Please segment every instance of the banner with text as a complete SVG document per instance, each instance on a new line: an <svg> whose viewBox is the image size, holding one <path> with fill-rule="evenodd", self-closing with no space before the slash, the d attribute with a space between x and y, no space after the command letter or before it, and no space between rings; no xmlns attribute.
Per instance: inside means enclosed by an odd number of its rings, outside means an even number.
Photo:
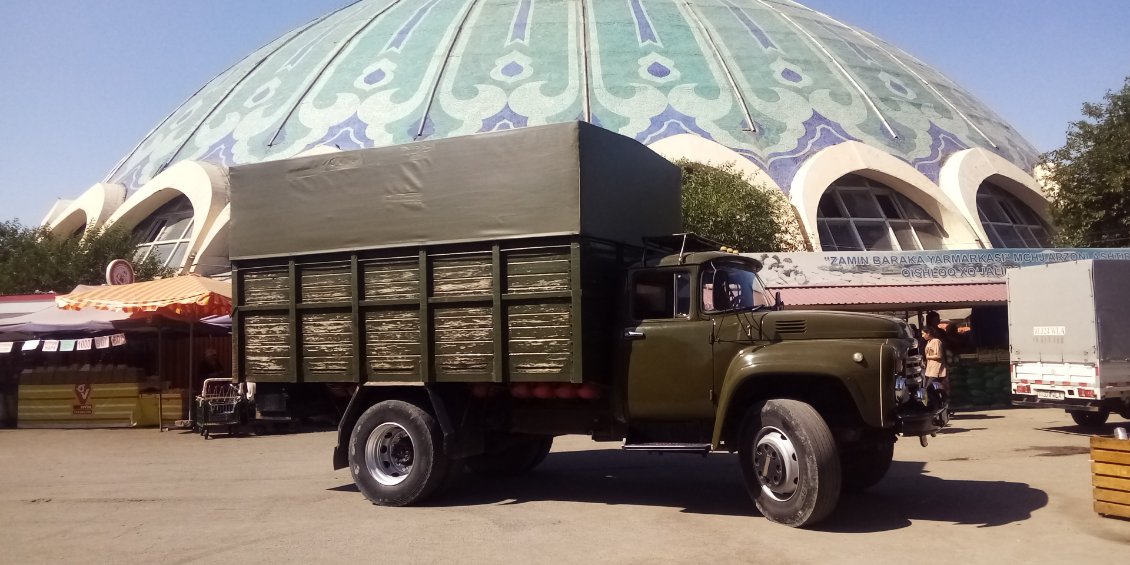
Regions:
<svg viewBox="0 0 1130 565"><path fill-rule="evenodd" d="M900 252L865 251L852 252L748 253L744 255L760 260L764 266L760 274L768 288L815 286L864 286L979 283L1004 282L1005 272L1008 268L1081 260L1130 260L1130 249L993 249L989 250L943 250Z"/></svg>

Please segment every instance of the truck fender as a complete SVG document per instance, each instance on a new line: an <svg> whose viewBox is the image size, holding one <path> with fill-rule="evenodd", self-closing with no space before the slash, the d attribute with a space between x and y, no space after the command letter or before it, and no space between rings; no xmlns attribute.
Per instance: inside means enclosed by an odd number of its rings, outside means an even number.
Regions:
<svg viewBox="0 0 1130 565"><path fill-rule="evenodd" d="M384 400L403 400L413 402L432 413L436 418L443 432L445 444L449 443L455 432L455 428L446 405L441 395L425 383L411 382L390 382L386 383L368 383L357 388L349 402L338 425L338 436L333 455L333 465L335 470L348 467L348 443L354 426L362 413L370 407Z"/></svg>
<svg viewBox="0 0 1130 565"><path fill-rule="evenodd" d="M717 450L732 425L738 424L748 406L771 397L783 395L799 400L806 400L806 392L815 393L814 387L831 387L834 392L849 397L857 416L867 425L880 428L892 425L884 416L884 403L893 400L893 376L889 396L881 390L887 379L876 379L886 371L881 343L862 343L852 340L823 340L817 344L810 341L783 342L746 348L738 352L728 367L720 390L711 446ZM863 362L855 362L853 355L858 352L863 354ZM879 381L880 391L874 391L875 381Z"/></svg>

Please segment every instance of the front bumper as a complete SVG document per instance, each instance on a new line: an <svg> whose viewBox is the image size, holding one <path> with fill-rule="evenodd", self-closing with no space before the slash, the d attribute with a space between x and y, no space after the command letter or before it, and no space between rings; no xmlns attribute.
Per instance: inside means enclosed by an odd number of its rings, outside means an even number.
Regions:
<svg viewBox="0 0 1130 565"><path fill-rule="evenodd" d="M946 415L947 407L937 411L919 411L899 414L896 420L896 433L905 436L914 436L933 435L943 428L947 420Z"/></svg>
<svg viewBox="0 0 1130 565"><path fill-rule="evenodd" d="M1074 411L1089 411L1096 412L1100 410L1103 404L1101 400L1091 399L1063 398L1065 399L1041 399L1034 395L1012 394L1011 399L1012 405L1017 406L1047 408L1061 408Z"/></svg>

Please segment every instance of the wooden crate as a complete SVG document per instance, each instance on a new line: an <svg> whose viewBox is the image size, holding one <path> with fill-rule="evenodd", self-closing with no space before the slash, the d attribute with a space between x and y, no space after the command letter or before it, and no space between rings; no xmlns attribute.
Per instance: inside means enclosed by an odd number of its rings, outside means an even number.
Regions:
<svg viewBox="0 0 1130 565"><path fill-rule="evenodd" d="M1091 449L1094 508L1097 513L1104 516L1130 519L1130 440L1096 437L1091 437Z"/></svg>

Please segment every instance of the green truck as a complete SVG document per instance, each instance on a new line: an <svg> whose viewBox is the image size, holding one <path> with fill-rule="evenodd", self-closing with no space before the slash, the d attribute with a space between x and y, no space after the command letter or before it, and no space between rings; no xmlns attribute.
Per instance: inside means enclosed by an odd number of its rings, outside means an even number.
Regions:
<svg viewBox="0 0 1130 565"><path fill-rule="evenodd" d="M946 402L922 382L920 354L903 321L858 313L787 311L761 286L758 261L681 231L680 169L635 141L585 123L572 123L248 165L232 168L230 249L233 266L235 365L239 380L257 383L257 403L312 395L324 387L353 390L340 418L334 468L349 468L360 491L376 505L399 506L421 502L436 492L456 466L499 477L529 471L547 458L554 436L583 433L598 441L621 441L625 450L692 453L738 452L749 494L764 517L791 526L808 526L830 515L842 491L866 489L884 477L898 435L927 437L941 427Z"/></svg>

